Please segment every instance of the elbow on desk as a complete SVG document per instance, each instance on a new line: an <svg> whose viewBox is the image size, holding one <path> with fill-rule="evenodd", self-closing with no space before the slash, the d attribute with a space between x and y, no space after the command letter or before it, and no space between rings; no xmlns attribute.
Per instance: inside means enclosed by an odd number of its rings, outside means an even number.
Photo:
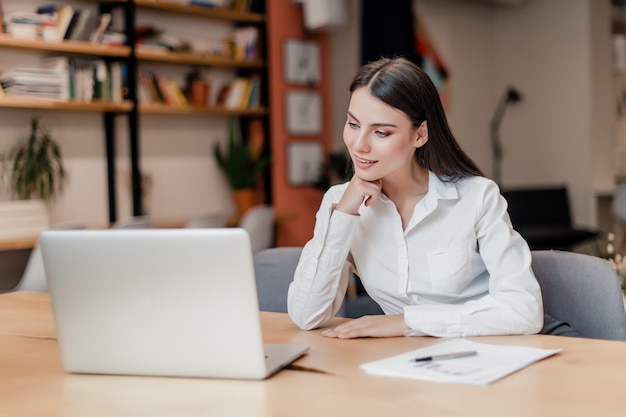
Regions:
<svg viewBox="0 0 626 417"><path fill-rule="evenodd" d="M301 311L294 311L290 308L288 312L290 318L296 325L296 326L302 330L313 330L317 328L323 324L327 320L321 320L315 317L304 317Z"/></svg>

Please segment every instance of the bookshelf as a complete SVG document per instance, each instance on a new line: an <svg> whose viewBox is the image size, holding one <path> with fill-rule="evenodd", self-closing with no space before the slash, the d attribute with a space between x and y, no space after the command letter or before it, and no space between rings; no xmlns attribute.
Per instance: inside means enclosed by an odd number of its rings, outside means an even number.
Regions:
<svg viewBox="0 0 626 417"><path fill-rule="evenodd" d="M265 108L258 108L239 110L235 110L222 107L213 106L213 107L183 106L171 106L161 103L144 103L139 105L139 109L140 113L161 114L192 114L218 116L229 116L233 117L244 116L257 117L264 116L268 113Z"/></svg>
<svg viewBox="0 0 626 417"><path fill-rule="evenodd" d="M230 25L234 28L244 25L254 25L264 31L265 14L245 11L241 1L233 1L232 8L214 8L155 0L101 1L84 1L91 7L97 7L99 15L119 10L117 16L122 22L126 41L124 45L107 45L75 40L51 41L47 40L15 38L5 33L0 34L0 58L3 50L15 50L35 54L104 59L107 63L117 61L128 64L127 88L128 96L120 102L93 100L88 102L33 99L5 95L0 98L0 111L6 109L103 113L102 126L105 144L108 187L107 191L109 223L117 221L115 149L116 135L116 118L122 116L127 118L132 199L132 215L145 214L141 199L140 142L140 119L142 115L210 117L237 117L242 120L267 116L268 110L263 104L248 108L228 108L216 103L200 106L188 104L175 106L170 104L141 101L139 95L139 79L137 75L143 65L155 64L176 67L181 71L199 67L233 72L237 75L254 72L262 75L263 88L266 89L266 64L262 58L242 60L216 54L166 51L157 51L137 45L134 29L140 13L145 10L161 13L164 24L174 14L182 16L197 24L198 19L203 19L208 26L214 21ZM1 0L5 4L12 2L17 4L17 0ZM266 99L262 98L260 103L267 103Z"/></svg>
<svg viewBox="0 0 626 417"><path fill-rule="evenodd" d="M134 0L136 6L148 9L149 8L170 12L200 16L210 19L222 20L243 23L261 23L265 21L265 16L261 13L250 12L243 10L244 6L236 2L231 9L223 8L214 8L182 4L173 2L169 2L165 0Z"/></svg>
<svg viewBox="0 0 626 417"><path fill-rule="evenodd" d="M245 11L243 4L251 2L233 1L231 8L207 7L160 0L133 0L135 18L138 23L143 12L149 13L154 24L167 24L169 19L181 18L196 26L220 26L224 31L235 30L247 27L254 27L258 32L254 56L238 57L236 53L228 54L174 50L156 50L150 45L145 45L137 40L133 53L137 63L138 110L139 116L146 115L172 116L172 120L177 120L174 116L214 117L238 118L243 131L251 118L266 118L269 112L266 106L267 74L267 67L264 57L264 46L266 17L264 13ZM229 101L222 102L217 99L219 90L224 87L219 82L214 83L210 75L203 78L210 81L213 98L203 105L188 103L179 103L169 104L152 99L145 100L141 88L146 89L142 82L144 68L154 65L190 72L199 68L204 72L218 71L227 72L233 76L231 83L237 78L244 78L260 80L261 98L254 104L250 103L235 106ZM265 191L266 200L271 200L269 185ZM263 123L266 138L269 125ZM266 140L265 152L269 152L269 144ZM255 2L261 5L260 10L264 9L263 2ZM159 75L157 69L152 76Z"/></svg>
<svg viewBox="0 0 626 417"><path fill-rule="evenodd" d="M102 114L102 129L104 133L107 163L107 192L109 221L113 222L116 217L114 156L115 126L115 119L120 115L128 117L136 106L130 97L123 98L121 93L122 85L118 85L119 96L115 99L109 97L101 99L90 94L90 98L71 96L64 100L65 94L55 99L39 98L30 98L26 95L13 95L8 91L0 97L0 110L20 110L75 112L80 113L89 112ZM101 60L107 64L114 62L128 62L132 54L132 48L127 45L104 44L87 39L79 40L63 39L62 29L57 26L57 32L50 37L36 38L21 37L2 32L0 36L0 56L10 50L37 56L43 61L44 57L55 56L68 62L78 60ZM64 7L77 12L84 7L92 15L95 23L99 22L101 10L96 2L74 3L74 8L64 5L58 5L57 11ZM12 10L34 13L33 4L28 2L23 7L14 0L3 0L3 6L10 4ZM72 84L76 79L73 68L67 68L62 70L66 79L70 76ZM61 89L70 89L69 84L62 84ZM5 21L8 30L8 16L4 15ZM95 25L88 30L93 33ZM42 2L35 7L43 6ZM7 69L5 61L3 69Z"/></svg>
<svg viewBox="0 0 626 417"><path fill-rule="evenodd" d="M0 99L0 108L28 109L51 110L87 111L96 112L127 112L131 110L133 106L132 101L125 101L121 103L114 103L103 101L80 102L76 101L62 101L42 100L23 98L4 97Z"/></svg>
<svg viewBox="0 0 626 417"><path fill-rule="evenodd" d="M35 51L57 52L61 53L72 54L89 55L105 57L114 57L125 58L130 55L130 48L126 46L113 46L97 44L81 41L66 40L59 42L50 42L42 40L21 39L12 37L6 34L0 34L0 48L7 48L27 49Z"/></svg>
<svg viewBox="0 0 626 417"><path fill-rule="evenodd" d="M164 52L142 51L140 47L135 54L138 60L148 61L167 62L179 64L200 65L215 67L238 69L261 69L265 66L261 60L249 61L237 61L231 58L180 52Z"/></svg>

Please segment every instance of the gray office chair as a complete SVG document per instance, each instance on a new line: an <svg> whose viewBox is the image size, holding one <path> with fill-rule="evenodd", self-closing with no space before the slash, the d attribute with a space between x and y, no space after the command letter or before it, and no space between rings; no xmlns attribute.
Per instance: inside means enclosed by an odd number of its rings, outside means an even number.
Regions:
<svg viewBox="0 0 626 417"><path fill-rule="evenodd" d="M532 252L532 268L541 287L545 312L556 319L569 323L582 337L615 340L626 340L626 316L622 292L616 273L605 259L589 255L571 252L546 250Z"/></svg>
<svg viewBox="0 0 626 417"><path fill-rule="evenodd" d="M219 228L226 227L227 223L228 215L224 213L205 213L194 216L187 221L185 225L186 228Z"/></svg>
<svg viewBox="0 0 626 417"><path fill-rule="evenodd" d="M615 189L611 206L611 212L615 221L616 221L621 229L617 240L618 248L617 248L620 252L624 249L626 242L626 183L618 184Z"/></svg>
<svg viewBox="0 0 626 417"><path fill-rule="evenodd" d="M37 242L31 251L21 279L17 285L10 291L28 291L47 292L48 290L44 266L43 257L38 242ZM81 224L58 224L50 226L49 230L70 230L83 229L86 227Z"/></svg>
<svg viewBox="0 0 626 417"><path fill-rule="evenodd" d="M254 254L264 249L270 248L274 245L275 231L275 215L274 208L269 205L256 205L247 210L243 215L238 225L240 227L247 231L250 237L252 252Z"/></svg>
<svg viewBox="0 0 626 417"><path fill-rule="evenodd" d="M275 247L262 250L254 255L254 265L259 303L261 311L287 312L287 298L288 288L293 278L303 247ZM384 314L379 306L363 291L352 297L347 297L336 316L355 318L365 315Z"/></svg>
<svg viewBox="0 0 626 417"><path fill-rule="evenodd" d="M287 313L287 294L289 285L293 279L294 273L299 260L302 249L301 247L281 247L279 248L271 248L262 250L254 255L254 266L260 310L265 311L280 312Z"/></svg>
<svg viewBox="0 0 626 417"><path fill-rule="evenodd" d="M115 229L141 229L152 228L155 226L149 216L144 215L142 216L134 216L120 219L115 222L111 227Z"/></svg>

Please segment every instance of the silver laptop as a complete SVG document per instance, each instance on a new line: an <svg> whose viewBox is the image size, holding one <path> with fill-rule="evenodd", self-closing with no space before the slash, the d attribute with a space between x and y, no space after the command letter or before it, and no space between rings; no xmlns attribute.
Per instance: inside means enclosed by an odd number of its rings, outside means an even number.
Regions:
<svg viewBox="0 0 626 417"><path fill-rule="evenodd" d="M54 316L63 366L68 372L77 373L254 379L264 379L305 354L308 348L302 345L263 345L252 256L248 234L241 228L217 229L52 230L43 232L39 238Z"/></svg>

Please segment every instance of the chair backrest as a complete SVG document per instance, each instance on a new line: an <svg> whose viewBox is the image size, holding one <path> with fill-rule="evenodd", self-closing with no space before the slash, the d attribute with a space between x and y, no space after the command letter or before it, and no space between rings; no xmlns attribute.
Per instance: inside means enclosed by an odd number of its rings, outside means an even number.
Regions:
<svg viewBox="0 0 626 417"><path fill-rule="evenodd" d="M617 340L626 340L626 316L622 291L615 271L605 259L580 253L545 250L547 251L532 251L532 267L541 288L545 312L557 319L569 323L582 337Z"/></svg>
<svg viewBox="0 0 626 417"><path fill-rule="evenodd" d="M622 225L626 225L626 184L618 184L615 189L612 202L611 209L613 215L615 219L619 221Z"/></svg>
<svg viewBox="0 0 626 417"><path fill-rule="evenodd" d="M124 218L117 220L112 226L112 228L119 229L138 229L153 228L154 225L149 216L136 216Z"/></svg>
<svg viewBox="0 0 626 417"><path fill-rule="evenodd" d="M302 251L302 247L277 247L262 250L255 254L253 259L257 286L257 290L260 310L264 311L281 312L287 312L287 294L289 286L293 279L296 268Z"/></svg>
<svg viewBox="0 0 626 417"><path fill-rule="evenodd" d="M185 225L186 228L219 228L227 226L227 220L228 216L224 213L205 213L207 214L202 214L192 217Z"/></svg>
<svg viewBox="0 0 626 417"><path fill-rule="evenodd" d="M48 289L42 254L38 242L37 242L31 251L21 279L18 284L14 287L12 291L28 291L47 292ZM73 224L59 224L50 226L50 229L59 230L84 229L85 225Z"/></svg>
<svg viewBox="0 0 626 417"><path fill-rule="evenodd" d="M571 215L568 192L566 186L556 186L552 187L544 187L503 190L502 195L507 200L508 206L508 212L514 227L521 227L529 225L555 225L572 226L572 222Z"/></svg>
<svg viewBox="0 0 626 417"><path fill-rule="evenodd" d="M238 225L249 233L252 247L252 253L254 254L264 249L274 246L275 226L275 216L274 207L267 205L256 205L247 210L243 215Z"/></svg>

